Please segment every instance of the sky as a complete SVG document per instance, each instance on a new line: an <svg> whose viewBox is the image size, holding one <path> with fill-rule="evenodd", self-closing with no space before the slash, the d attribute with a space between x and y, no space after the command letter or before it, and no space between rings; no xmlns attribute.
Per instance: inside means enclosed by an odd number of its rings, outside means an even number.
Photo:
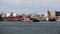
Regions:
<svg viewBox="0 0 60 34"><path fill-rule="evenodd" d="M60 11L60 0L0 0L0 12L3 13L7 13L12 12L21 14L24 13L28 13L26 14L33 13L43 13L49 10L50 11L54 11L55 10Z"/></svg>

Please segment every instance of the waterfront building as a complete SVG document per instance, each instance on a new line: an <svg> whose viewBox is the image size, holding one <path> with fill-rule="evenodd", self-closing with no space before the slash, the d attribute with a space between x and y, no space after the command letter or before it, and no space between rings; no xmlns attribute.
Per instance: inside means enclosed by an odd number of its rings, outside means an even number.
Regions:
<svg viewBox="0 0 60 34"><path fill-rule="evenodd" d="M50 13L50 17L53 18L57 19L56 18L56 12L55 11L51 11Z"/></svg>
<svg viewBox="0 0 60 34"><path fill-rule="evenodd" d="M60 11L50 11L50 15L48 13L44 15L48 15L46 17L50 16L50 20L51 19L55 19L56 21L60 21Z"/></svg>
<svg viewBox="0 0 60 34"><path fill-rule="evenodd" d="M51 14L51 18L55 18L57 20L55 21L60 21L60 11L51 11L50 14Z"/></svg>
<svg viewBox="0 0 60 34"><path fill-rule="evenodd" d="M56 11L56 20L59 21L60 21L60 11Z"/></svg>

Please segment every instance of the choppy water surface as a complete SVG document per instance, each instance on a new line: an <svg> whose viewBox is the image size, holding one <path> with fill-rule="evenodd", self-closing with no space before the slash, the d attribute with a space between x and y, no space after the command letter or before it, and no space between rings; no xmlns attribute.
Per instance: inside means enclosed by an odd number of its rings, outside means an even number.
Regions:
<svg viewBox="0 0 60 34"><path fill-rule="evenodd" d="M0 21L0 34L60 34L60 22L26 22L14 21Z"/></svg>

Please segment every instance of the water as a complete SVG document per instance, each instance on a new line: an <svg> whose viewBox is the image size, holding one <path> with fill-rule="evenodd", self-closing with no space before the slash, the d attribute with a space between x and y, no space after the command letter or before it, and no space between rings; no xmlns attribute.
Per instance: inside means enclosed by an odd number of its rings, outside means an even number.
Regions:
<svg viewBox="0 0 60 34"><path fill-rule="evenodd" d="M26 22L14 21L0 21L0 34L60 34L60 22Z"/></svg>

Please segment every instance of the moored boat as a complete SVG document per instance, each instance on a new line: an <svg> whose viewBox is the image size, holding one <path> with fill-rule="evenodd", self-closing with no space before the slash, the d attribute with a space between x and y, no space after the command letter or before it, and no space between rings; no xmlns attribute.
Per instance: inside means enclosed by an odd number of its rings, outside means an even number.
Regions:
<svg viewBox="0 0 60 34"><path fill-rule="evenodd" d="M23 20L21 21L28 22L30 21L30 18L23 18Z"/></svg>

